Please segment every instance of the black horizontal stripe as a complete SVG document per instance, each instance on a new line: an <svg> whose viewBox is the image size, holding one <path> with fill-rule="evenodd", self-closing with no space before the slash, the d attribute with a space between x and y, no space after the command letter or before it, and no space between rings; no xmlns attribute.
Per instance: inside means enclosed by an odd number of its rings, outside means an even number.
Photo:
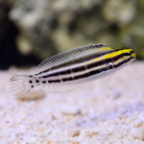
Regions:
<svg viewBox="0 0 144 144"><path fill-rule="evenodd" d="M62 71L58 72L58 75L63 75L72 73L71 72L71 70L64 70L66 71Z"/></svg>
<svg viewBox="0 0 144 144"><path fill-rule="evenodd" d="M51 73L47 75L43 76L42 77L42 78L53 77L54 76L58 76L60 74L57 72L53 73Z"/></svg>
<svg viewBox="0 0 144 144"><path fill-rule="evenodd" d="M62 81L64 82L68 81L72 81L74 79L71 77L67 77L69 78L63 78Z"/></svg>
<svg viewBox="0 0 144 144"><path fill-rule="evenodd" d="M107 64L111 62L112 62L112 58L108 58L110 59L104 59L100 61L91 63L92 64L88 64L87 67L86 65L87 69L95 68L93 67L101 66L105 64ZM106 68L109 69L109 68L110 67Z"/></svg>
<svg viewBox="0 0 144 144"><path fill-rule="evenodd" d="M102 71L99 71L99 68L98 70L94 70L89 72L89 76L90 76L100 73Z"/></svg>
<svg viewBox="0 0 144 144"><path fill-rule="evenodd" d="M98 74L107 70L108 70L107 67L108 66L95 70L93 70L84 74L78 75L73 77L63 78L62 81L64 82L76 80L85 78ZM132 59L132 57L128 59L123 61L113 67L117 68L125 63L126 63ZM60 82L60 80L50 80L47 82L52 83ZM109 69L112 69L112 65L110 65Z"/></svg>
<svg viewBox="0 0 144 144"><path fill-rule="evenodd" d="M95 75L108 70L113 69L113 66L112 65L109 65L109 69L106 65L106 67L103 67L99 69L90 71L90 72L80 75L78 75L72 78L70 77L71 78L66 78L66 81L63 82L74 80L82 79L85 78ZM114 66L116 68L127 62L131 60L133 58L129 58L129 59L122 62L117 65ZM115 61L120 59L117 58L122 58L122 56L118 55L120 56L116 56ZM108 59L107 59L108 61L110 60Z"/></svg>
<svg viewBox="0 0 144 144"><path fill-rule="evenodd" d="M86 70L86 67L84 66L80 66L82 67L77 67L72 69L72 72L75 72L73 73L82 71Z"/></svg>
<svg viewBox="0 0 144 144"><path fill-rule="evenodd" d="M98 53L93 53L87 56L81 57L78 58L71 61L66 62L62 64L60 64L56 66L52 67L49 69L44 70L40 72L37 74L35 75L41 75L39 74L45 73L49 71L54 70L58 68L60 68L64 66L67 66L73 64L79 64L79 63L87 61L91 59L97 58L104 55L112 53L118 51L114 49L111 50L107 51L102 51Z"/></svg>
<svg viewBox="0 0 144 144"><path fill-rule="evenodd" d="M125 53L122 55L126 56L130 56L132 54L130 53Z"/></svg>
<svg viewBox="0 0 144 144"><path fill-rule="evenodd" d="M102 61L94 62L92 63L87 65L87 68L90 69L95 67L100 66L104 64L107 64L111 62L113 63L122 58L123 58L123 54L119 54L121 55L118 55L114 57L106 59L100 60ZM113 67L109 67L110 69Z"/></svg>
<svg viewBox="0 0 144 144"><path fill-rule="evenodd" d="M94 62L92 63L87 65L87 68L90 69L95 67L100 66L104 64L107 64L111 62L113 63L122 58L123 58L123 54L119 54L121 55L118 55L114 57L106 59L100 60L102 61ZM112 69L112 67L107 68L110 69L108 68Z"/></svg>
<svg viewBox="0 0 144 144"><path fill-rule="evenodd" d="M94 70L92 71L91 71L87 73L79 75L73 77L63 78L62 81L64 82L76 80L86 78L99 73L102 72L98 70Z"/></svg>
<svg viewBox="0 0 144 144"><path fill-rule="evenodd" d="M87 67L86 65L87 69L90 69L98 66L103 64L104 62L102 59L101 61L95 62L92 63L87 65Z"/></svg>
<svg viewBox="0 0 144 144"><path fill-rule="evenodd" d="M98 69L99 70L94 70L84 74L73 77L73 80L76 80L86 78L97 74L103 72L101 71Z"/></svg>
<svg viewBox="0 0 144 144"><path fill-rule="evenodd" d="M64 71L56 72L49 74L48 74L44 76L42 76L42 78L46 78L51 77L62 75L70 74L71 72L71 70L66 70Z"/></svg>
<svg viewBox="0 0 144 144"><path fill-rule="evenodd" d="M120 59L123 58L123 54L119 54L121 55L118 55L112 58L112 62L115 62Z"/></svg>
<svg viewBox="0 0 144 144"><path fill-rule="evenodd" d="M73 77L73 80L81 79L84 78L89 77L89 73L87 73Z"/></svg>
<svg viewBox="0 0 144 144"><path fill-rule="evenodd" d="M60 83L60 80L58 79L56 80L48 80L48 83Z"/></svg>
<svg viewBox="0 0 144 144"><path fill-rule="evenodd" d="M48 74L44 76L41 77L44 78L45 78L57 76L69 74L71 74L71 72L76 73L76 72L80 72L86 70L86 66L88 70L89 69L93 69L92 68L104 65L106 65L108 66L106 67L98 70L101 72L101 71L105 71L113 68L113 67L112 65L108 65L111 61L112 64L124 56L121 54L120 55L110 58L101 60L96 62L94 62L85 66L81 66L74 68L71 70L65 70L57 72L56 72L49 74Z"/></svg>
<svg viewBox="0 0 144 144"><path fill-rule="evenodd" d="M125 60L124 60L121 62L113 66L116 68L117 68L124 64L125 63L126 63L132 59L134 58L130 57L129 59Z"/></svg>
<svg viewBox="0 0 144 144"><path fill-rule="evenodd" d="M107 67L108 66L95 70L91 71L87 73L73 77L72 81L73 80L76 80L89 77L100 73L105 71L108 70ZM115 69L116 68L124 64L125 63L126 63L132 59L133 58L129 58L129 59L122 62L117 65L115 65ZM110 65L109 69L113 69L112 65Z"/></svg>

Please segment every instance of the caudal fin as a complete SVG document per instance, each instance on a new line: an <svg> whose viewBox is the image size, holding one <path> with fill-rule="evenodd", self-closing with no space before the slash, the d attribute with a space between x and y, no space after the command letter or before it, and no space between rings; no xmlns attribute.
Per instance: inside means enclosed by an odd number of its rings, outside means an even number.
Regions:
<svg viewBox="0 0 144 144"><path fill-rule="evenodd" d="M19 99L25 96L29 93L31 89L31 85L29 83L29 79L31 79L27 76L23 75L17 75L15 76L10 79L11 81L11 89L12 95L14 98L15 99Z"/></svg>

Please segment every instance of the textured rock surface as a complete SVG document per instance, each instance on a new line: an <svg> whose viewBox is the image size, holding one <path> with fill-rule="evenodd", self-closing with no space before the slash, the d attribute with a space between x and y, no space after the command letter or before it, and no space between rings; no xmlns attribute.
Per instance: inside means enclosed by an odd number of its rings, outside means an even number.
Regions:
<svg viewBox="0 0 144 144"><path fill-rule="evenodd" d="M29 52L34 53L39 57L43 59L55 53L67 50L76 47L91 43L105 43L113 47L130 47L134 49L137 53L139 58L144 58L143 47L144 43L143 39L144 33L143 25L144 27L144 22L143 18L144 12L143 8L144 4L143 0L135 1L137 0L129 0L125 1L121 0L106 0L108 1L100 0L42 0L17 0L17 1L10 14L11 19L20 27L21 31L20 39L18 42L20 49L28 49Z"/></svg>
<svg viewBox="0 0 144 144"><path fill-rule="evenodd" d="M44 99L43 94L34 92L30 94L32 98L26 98L22 100L12 100L9 91L9 78L15 74L30 73L29 71L19 70L12 68L8 71L1 71L0 92L0 143L4 144L8 143L13 144L24 144L28 143L33 144L104 144L114 143L117 144L144 144L144 63L136 62L117 72L111 77L104 78L94 82L79 86L76 90L70 93L58 94L54 94L48 93Z"/></svg>

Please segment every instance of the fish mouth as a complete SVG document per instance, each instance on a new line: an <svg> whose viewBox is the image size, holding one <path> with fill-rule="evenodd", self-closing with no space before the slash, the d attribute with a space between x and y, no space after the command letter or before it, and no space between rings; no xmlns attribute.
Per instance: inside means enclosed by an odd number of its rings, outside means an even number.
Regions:
<svg viewBox="0 0 144 144"><path fill-rule="evenodd" d="M132 58L135 59L136 59L136 53L132 52L131 55Z"/></svg>

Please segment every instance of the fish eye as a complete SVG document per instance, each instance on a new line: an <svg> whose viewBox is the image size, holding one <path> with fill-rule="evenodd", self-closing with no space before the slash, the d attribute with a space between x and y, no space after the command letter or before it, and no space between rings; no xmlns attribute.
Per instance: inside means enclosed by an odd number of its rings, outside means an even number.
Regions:
<svg viewBox="0 0 144 144"><path fill-rule="evenodd" d="M130 53L123 53L123 54L125 57L130 56Z"/></svg>

